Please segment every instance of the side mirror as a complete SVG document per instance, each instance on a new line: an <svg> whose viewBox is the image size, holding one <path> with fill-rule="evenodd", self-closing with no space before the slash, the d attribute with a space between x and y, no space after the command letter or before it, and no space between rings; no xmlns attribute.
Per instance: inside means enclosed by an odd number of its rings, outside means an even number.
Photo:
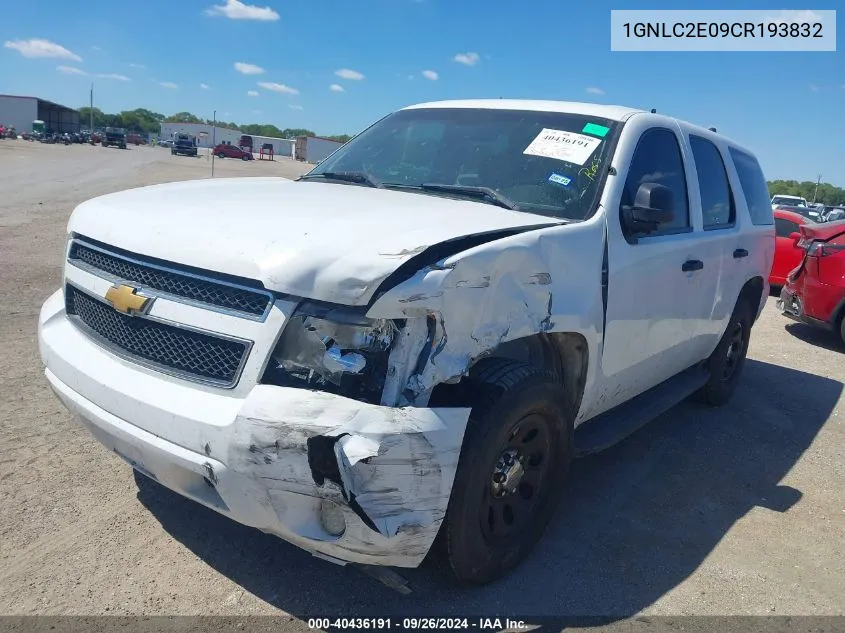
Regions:
<svg viewBox="0 0 845 633"><path fill-rule="evenodd" d="M798 243L801 239L801 234L798 232L792 232L789 236L789 237L793 242L793 244L796 248L798 245Z"/></svg>
<svg viewBox="0 0 845 633"><path fill-rule="evenodd" d="M672 191L667 187L658 183L644 183L638 188L633 206L623 206L622 211L623 226L630 233L638 234L654 232L660 225L674 221L674 203Z"/></svg>

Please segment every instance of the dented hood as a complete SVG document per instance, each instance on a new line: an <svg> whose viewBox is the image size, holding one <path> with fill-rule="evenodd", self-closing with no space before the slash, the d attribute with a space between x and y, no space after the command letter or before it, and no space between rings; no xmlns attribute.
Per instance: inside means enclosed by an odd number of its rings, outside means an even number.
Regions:
<svg viewBox="0 0 845 633"><path fill-rule="evenodd" d="M269 289L311 299L350 305L367 304L383 280L407 260L433 245L469 235L555 224L556 219L505 209L481 202L449 199L428 195L321 182L295 182L280 178L236 178L181 182L133 189L96 198L79 205L70 218L68 230L122 249L186 265L261 281Z"/></svg>

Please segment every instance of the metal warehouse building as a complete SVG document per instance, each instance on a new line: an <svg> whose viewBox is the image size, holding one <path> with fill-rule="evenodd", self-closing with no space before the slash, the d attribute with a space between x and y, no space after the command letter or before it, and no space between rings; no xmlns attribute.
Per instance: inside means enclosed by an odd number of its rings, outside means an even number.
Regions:
<svg viewBox="0 0 845 633"><path fill-rule="evenodd" d="M7 95L0 95L0 124L13 127L18 133L27 132L32 132L33 121L40 120L44 122L46 128L55 132L77 132L79 128L79 116L77 110L35 97Z"/></svg>

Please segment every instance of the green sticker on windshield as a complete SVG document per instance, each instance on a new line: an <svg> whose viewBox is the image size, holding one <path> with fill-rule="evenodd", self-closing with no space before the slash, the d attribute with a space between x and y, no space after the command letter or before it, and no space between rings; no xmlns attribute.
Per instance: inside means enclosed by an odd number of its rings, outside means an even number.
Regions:
<svg viewBox="0 0 845 633"><path fill-rule="evenodd" d="M604 126L599 125L594 123L587 123L582 130L582 133L586 133L595 135L603 138L609 132L609 128Z"/></svg>

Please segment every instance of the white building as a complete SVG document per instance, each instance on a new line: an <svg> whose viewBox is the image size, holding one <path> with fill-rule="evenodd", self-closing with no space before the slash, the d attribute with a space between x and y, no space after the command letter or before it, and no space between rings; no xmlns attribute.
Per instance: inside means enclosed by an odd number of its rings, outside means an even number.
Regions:
<svg viewBox="0 0 845 633"><path fill-rule="evenodd" d="M311 137L301 136L296 138L294 152L294 159L315 164L323 160L344 144L331 139L320 137Z"/></svg>
<svg viewBox="0 0 845 633"><path fill-rule="evenodd" d="M176 133L185 133L196 136L198 147L210 148L222 143L227 143L238 146L243 133L242 131L201 123L162 123L160 127L160 139L172 139ZM286 157L292 157L295 140L251 135L253 141L253 150L256 156L263 144L272 143L275 156Z"/></svg>
<svg viewBox="0 0 845 633"><path fill-rule="evenodd" d="M18 133L32 132L33 121L40 120L44 122L46 129L59 133L79 131L79 114L75 109L64 106L42 99L35 97L8 95L0 95L0 124L10 127L14 127Z"/></svg>

